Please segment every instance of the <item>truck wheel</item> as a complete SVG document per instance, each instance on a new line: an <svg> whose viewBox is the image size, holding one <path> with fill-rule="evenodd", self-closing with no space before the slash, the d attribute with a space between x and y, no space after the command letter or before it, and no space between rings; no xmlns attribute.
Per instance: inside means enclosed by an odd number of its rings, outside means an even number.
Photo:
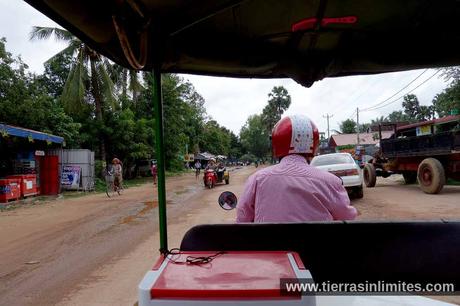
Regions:
<svg viewBox="0 0 460 306"><path fill-rule="evenodd" d="M402 173L404 180L406 184L414 184L416 182L417 178L417 172L413 171L407 171Z"/></svg>
<svg viewBox="0 0 460 306"><path fill-rule="evenodd" d="M375 187L376 183L376 172L375 168L373 164L366 164L363 170L364 181L367 188L368 187Z"/></svg>
<svg viewBox="0 0 460 306"><path fill-rule="evenodd" d="M444 168L440 161L434 158L425 158L420 164L418 168L417 178L418 178L420 188L426 193L431 194L435 194L439 193L442 189L444 185L446 180Z"/></svg>
<svg viewBox="0 0 460 306"><path fill-rule="evenodd" d="M363 187L361 184L361 186L356 188L354 194L355 198L359 199L363 198Z"/></svg>

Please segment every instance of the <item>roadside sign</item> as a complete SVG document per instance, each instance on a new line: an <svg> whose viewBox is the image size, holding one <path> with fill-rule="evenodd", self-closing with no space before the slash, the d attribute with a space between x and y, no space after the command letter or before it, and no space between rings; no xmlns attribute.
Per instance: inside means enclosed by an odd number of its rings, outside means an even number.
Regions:
<svg viewBox="0 0 460 306"><path fill-rule="evenodd" d="M64 187L69 187L78 188L80 185L80 181L81 167L79 166L63 166L63 168L61 178L61 185Z"/></svg>

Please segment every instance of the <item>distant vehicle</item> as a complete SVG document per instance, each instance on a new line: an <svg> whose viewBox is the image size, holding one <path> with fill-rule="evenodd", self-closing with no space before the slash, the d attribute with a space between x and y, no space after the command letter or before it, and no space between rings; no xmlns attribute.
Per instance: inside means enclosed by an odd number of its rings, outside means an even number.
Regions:
<svg viewBox="0 0 460 306"><path fill-rule="evenodd" d="M380 144L381 151L370 161L365 166L363 170L364 181L367 187L374 187L378 176L387 177L393 174L402 174L407 184L415 183L418 179L420 188L427 194L438 194L442 189L448 177L460 181L460 115L452 115L446 117L397 127L393 123L394 135L388 139L381 139ZM381 125L379 133L381 134Z"/></svg>
<svg viewBox="0 0 460 306"><path fill-rule="evenodd" d="M361 171L359 167L356 163L352 156L348 153L332 153L328 154L315 156L311 162L311 165L316 167L327 171L341 178L344 186L347 190L350 196L350 197L361 198L363 197L363 181Z"/></svg>
<svg viewBox="0 0 460 306"><path fill-rule="evenodd" d="M216 170L212 169L213 168L205 170L203 177L203 182L205 187L212 189L216 184L224 182L229 185L230 179L229 173L225 167L218 167Z"/></svg>

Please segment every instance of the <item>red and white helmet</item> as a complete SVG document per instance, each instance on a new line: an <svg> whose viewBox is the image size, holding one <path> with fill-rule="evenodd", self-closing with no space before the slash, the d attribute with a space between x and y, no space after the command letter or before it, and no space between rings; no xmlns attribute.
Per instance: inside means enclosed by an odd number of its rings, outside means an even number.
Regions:
<svg viewBox="0 0 460 306"><path fill-rule="evenodd" d="M279 158L291 154L305 154L308 156L314 156L319 146L319 133L315 124L308 117L301 115L293 115L282 118L274 127L272 133L272 148L274 157Z"/></svg>

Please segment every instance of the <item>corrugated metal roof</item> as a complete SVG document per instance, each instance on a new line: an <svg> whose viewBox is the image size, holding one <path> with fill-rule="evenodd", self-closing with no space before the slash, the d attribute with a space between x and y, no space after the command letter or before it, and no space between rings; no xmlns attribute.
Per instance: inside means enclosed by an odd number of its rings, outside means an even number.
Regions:
<svg viewBox="0 0 460 306"><path fill-rule="evenodd" d="M397 130L399 131L426 125L437 124L460 120L460 115L450 115L445 117L444 117L427 121L424 121L398 127Z"/></svg>
<svg viewBox="0 0 460 306"><path fill-rule="evenodd" d="M31 137L32 139L56 143L60 144L64 143L64 138L50 134L45 133L29 129L14 126L3 124L0 123L0 132L9 135L18 137L27 138Z"/></svg>

